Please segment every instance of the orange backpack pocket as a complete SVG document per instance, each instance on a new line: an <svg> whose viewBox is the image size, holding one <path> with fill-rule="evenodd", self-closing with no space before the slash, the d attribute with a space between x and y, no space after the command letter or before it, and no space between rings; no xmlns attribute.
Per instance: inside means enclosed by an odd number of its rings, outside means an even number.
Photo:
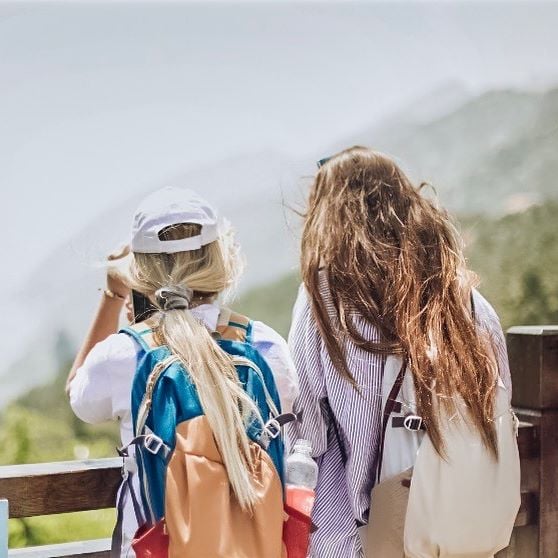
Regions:
<svg viewBox="0 0 558 558"><path fill-rule="evenodd" d="M282 532L283 528L283 501L282 484L270 457L259 445L251 443L255 481L260 497L251 514L242 510L232 492L226 471L205 415L177 424L175 449L167 467L165 495L165 521L169 539L169 558L182 558L186 556L240 558L283 558Z"/></svg>

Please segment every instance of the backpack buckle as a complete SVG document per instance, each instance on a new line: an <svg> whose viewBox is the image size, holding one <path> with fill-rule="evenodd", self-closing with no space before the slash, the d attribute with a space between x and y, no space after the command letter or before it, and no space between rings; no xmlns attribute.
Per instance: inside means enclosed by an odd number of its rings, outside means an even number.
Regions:
<svg viewBox="0 0 558 558"><path fill-rule="evenodd" d="M274 417L266 422L264 429L266 433L269 438L274 439L278 437L281 433L281 425Z"/></svg>
<svg viewBox="0 0 558 558"><path fill-rule="evenodd" d="M416 415L410 414L404 417L403 424L404 428L410 431L416 432L422 429L423 421L422 417Z"/></svg>
<svg viewBox="0 0 558 558"><path fill-rule="evenodd" d="M163 445L163 440L155 434L151 433L145 436L143 444L144 448L148 451L154 455L158 454L160 450Z"/></svg>

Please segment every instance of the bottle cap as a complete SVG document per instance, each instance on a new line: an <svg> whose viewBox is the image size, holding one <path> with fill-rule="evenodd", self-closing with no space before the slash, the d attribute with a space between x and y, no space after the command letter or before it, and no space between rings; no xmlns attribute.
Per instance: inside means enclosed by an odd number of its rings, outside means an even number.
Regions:
<svg viewBox="0 0 558 558"><path fill-rule="evenodd" d="M312 445L311 445L310 441L303 439L297 439L294 445L293 450L295 451L299 450L304 451L311 453L312 449Z"/></svg>

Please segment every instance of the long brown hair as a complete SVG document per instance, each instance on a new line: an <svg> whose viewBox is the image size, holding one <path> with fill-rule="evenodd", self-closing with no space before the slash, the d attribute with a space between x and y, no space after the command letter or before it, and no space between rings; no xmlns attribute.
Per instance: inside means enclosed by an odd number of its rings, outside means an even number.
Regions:
<svg viewBox="0 0 558 558"><path fill-rule="evenodd" d="M468 302L476 278L465 266L460 237L446 213L422 195L393 160L382 154L363 147L352 147L330 158L320 169L311 188L303 232L301 263L303 281L309 294L316 321L331 359L339 373L354 384L354 380L345 357L342 340L348 337L359 347L369 352L400 354L409 359L416 390L418 411L424 420L431 440L438 452L443 455L443 437L437 409L455 411L455 394L461 395L486 446L497 456L493 417L496 371L487 340L477 332ZM355 313L378 329L381 341L375 342L364 338L352 319ZM320 274L325 272L335 311L333 324L320 292Z"/></svg>

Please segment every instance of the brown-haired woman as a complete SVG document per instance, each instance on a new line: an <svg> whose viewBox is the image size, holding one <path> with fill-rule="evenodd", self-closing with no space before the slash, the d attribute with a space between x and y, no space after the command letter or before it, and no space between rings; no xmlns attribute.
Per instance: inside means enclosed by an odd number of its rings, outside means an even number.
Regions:
<svg viewBox="0 0 558 558"><path fill-rule="evenodd" d="M496 454L496 440L492 419L498 373L511 395L511 388L505 341L497 314L475 289L476 277L466 269L460 239L447 214L423 196L391 158L370 149L354 146L322 162L311 189L303 230L301 263L303 283L294 311L290 342L300 381L300 393L294 409L303 412L303 422L292 427L289 435L310 440L320 468L313 519L318 528L311 541L311 557L358 557L364 555L357 527L367 523L371 489L374 485L382 425L382 377L387 354L400 354L408 358L413 375L418 410L435 449L444 451L439 418L432 408L433 384L438 397L462 396L470 410L471 420L486 447ZM471 299L476 310L473 318L470 305Z"/></svg>

